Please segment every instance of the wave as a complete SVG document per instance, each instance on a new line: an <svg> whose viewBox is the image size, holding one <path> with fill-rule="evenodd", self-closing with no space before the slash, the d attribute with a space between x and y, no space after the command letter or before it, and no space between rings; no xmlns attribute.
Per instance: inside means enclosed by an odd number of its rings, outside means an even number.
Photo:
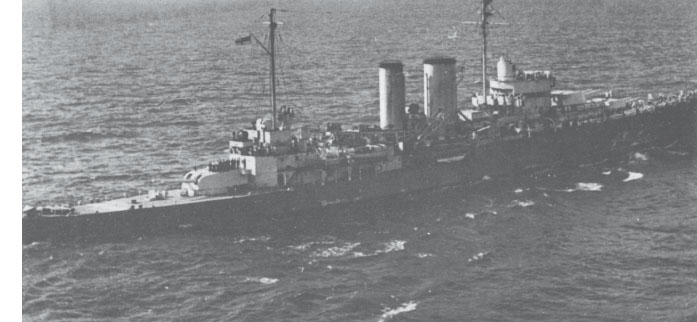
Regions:
<svg viewBox="0 0 697 322"><path fill-rule="evenodd" d="M404 250L406 241L400 240L393 240L384 244L383 249L377 250L372 253L368 254L361 252L354 252L353 255L355 257L366 257L393 252L394 251L399 251Z"/></svg>
<svg viewBox="0 0 697 322"><path fill-rule="evenodd" d="M434 255L430 253L418 253L415 255L419 258L422 258L433 257Z"/></svg>
<svg viewBox="0 0 697 322"><path fill-rule="evenodd" d="M102 139L117 138L132 138L137 136L138 134L134 132L128 131L109 131L105 132L98 130L89 130L87 131L79 131L43 138L42 137L42 141L47 142L54 142L71 141L84 142L98 140Z"/></svg>
<svg viewBox="0 0 697 322"><path fill-rule="evenodd" d="M603 184L595 182L578 182L574 188L560 189L537 188L537 190L544 191L553 191L563 192L586 191L602 191L604 186ZM549 197L549 195L545 194L545 197Z"/></svg>
<svg viewBox="0 0 697 322"><path fill-rule="evenodd" d="M579 165L580 168L584 168L593 167L600 165L608 161L608 159L604 159L596 162L588 163L587 163Z"/></svg>
<svg viewBox="0 0 697 322"><path fill-rule="evenodd" d="M406 241L400 240L394 240L387 243L386 244L384 250L381 252L386 253L388 253L394 251L399 251L404 250Z"/></svg>
<svg viewBox="0 0 697 322"><path fill-rule="evenodd" d="M351 254L354 258L368 257L398 251L404 250L406 241L402 240L392 240L382 244L382 248L371 252L355 251L353 250L362 244L358 242L353 243L349 242L343 243L339 245L317 250L312 253L309 257L316 258L322 257L320 258L340 257ZM314 241L293 246L287 247L297 251L304 251L315 245L321 245L334 244L334 241Z"/></svg>
<svg viewBox="0 0 697 322"><path fill-rule="evenodd" d="M623 180L623 182L627 182L640 179L644 177L645 176L641 173L635 172L628 172L628 176L627 178Z"/></svg>
<svg viewBox="0 0 697 322"><path fill-rule="evenodd" d="M133 176L129 175L99 175L93 178L94 181L120 181L129 180L133 178Z"/></svg>
<svg viewBox="0 0 697 322"><path fill-rule="evenodd" d="M292 245L286 247L299 251L304 251L315 245L327 245L336 243L335 237L331 236L327 236L323 238L320 238L325 240L313 241L311 241L303 244L297 245Z"/></svg>
<svg viewBox="0 0 697 322"><path fill-rule="evenodd" d="M270 237L268 236L262 236L258 237L243 237L240 239L235 241L234 243L239 243L252 242L257 241L266 242L270 240Z"/></svg>
<svg viewBox="0 0 697 322"><path fill-rule="evenodd" d="M168 127L166 128L173 127L199 127L205 124L199 121L189 120L165 121L157 121L153 121L145 123L134 122L123 125L132 128L151 128Z"/></svg>
<svg viewBox="0 0 697 322"><path fill-rule="evenodd" d="M176 99L171 99L165 102L172 105L190 105L196 102L196 99L194 98L174 98Z"/></svg>
<svg viewBox="0 0 697 322"><path fill-rule="evenodd" d="M244 282L256 282L267 285L276 283L280 280L279 279L266 277L246 277L244 280Z"/></svg>
<svg viewBox="0 0 697 322"><path fill-rule="evenodd" d="M668 150L664 150L664 151L667 155L684 157L689 155L689 152L681 151Z"/></svg>
<svg viewBox="0 0 697 322"><path fill-rule="evenodd" d="M649 158L648 157L646 154L638 152L636 152L632 155L632 159L638 161L648 161Z"/></svg>
<svg viewBox="0 0 697 322"><path fill-rule="evenodd" d="M314 242L310 242L295 246L293 245L288 246L288 248L295 249L293 250L304 251L316 243Z"/></svg>
<svg viewBox="0 0 697 322"><path fill-rule="evenodd" d="M473 262L478 261L482 259L490 253L488 252L481 252L476 254L467 260L469 261L467 262Z"/></svg>
<svg viewBox="0 0 697 322"><path fill-rule="evenodd" d="M340 246L331 247L321 251L317 251L312 254L311 257L321 257L325 258L334 257L340 257L345 255L351 251L355 248L360 245L360 241L355 243L345 243Z"/></svg>
<svg viewBox="0 0 697 322"><path fill-rule="evenodd" d="M27 245L23 245L23 251L34 250L43 250L48 248L52 245L50 243L46 242L33 242Z"/></svg>
<svg viewBox="0 0 697 322"><path fill-rule="evenodd" d="M462 161L465 157L464 155L460 155L462 156L458 156L446 158L438 159L437 162L442 163L450 163Z"/></svg>
<svg viewBox="0 0 697 322"><path fill-rule="evenodd" d="M521 201L517 200L513 200L511 205L508 207L516 207L525 208L530 207L535 205L535 202L530 200L523 200Z"/></svg>
<svg viewBox="0 0 697 322"><path fill-rule="evenodd" d="M588 183L581 182L577 183L575 188L571 189L563 190L567 192L582 191L602 191L603 185L599 183L592 183L594 182Z"/></svg>
<svg viewBox="0 0 697 322"><path fill-rule="evenodd" d="M378 321L380 322L384 322L394 317L399 314L407 312L414 311L419 303L412 301L409 302L403 303L398 307L393 309L387 308L383 309L383 313Z"/></svg>
<svg viewBox="0 0 697 322"><path fill-rule="evenodd" d="M516 194L521 194L525 191L530 190L528 189L518 188L513 191Z"/></svg>

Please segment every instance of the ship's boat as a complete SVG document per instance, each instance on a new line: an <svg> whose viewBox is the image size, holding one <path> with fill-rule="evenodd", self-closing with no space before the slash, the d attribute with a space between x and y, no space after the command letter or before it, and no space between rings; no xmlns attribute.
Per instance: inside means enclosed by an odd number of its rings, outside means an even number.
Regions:
<svg viewBox="0 0 697 322"><path fill-rule="evenodd" d="M555 76L549 71L528 71L520 69L509 58L501 57L497 63L497 76L487 79L486 68L482 68L482 92L471 96L471 106L459 107L457 98L456 61L453 57L431 57L423 60L424 78L424 97L423 108L415 104L405 105L405 81L402 62L390 60L379 64L380 125L344 129L341 124L330 123L324 128L309 126L293 127L294 108L276 107L274 50L275 10L271 9L269 16L270 43L266 49L271 63L271 120L258 119L249 127L235 131L229 143L227 158L194 168L183 175L177 189L152 191L147 195L76 205L24 208L23 224L23 242L140 234L172 230L182 227L223 227L254 219L259 214L278 214L470 182L481 178L563 163L579 164L627 153L631 149L652 144L668 145L680 141L694 144L697 97L696 91L682 91L675 95L643 98L614 98L611 92L557 90ZM486 39L491 0L483 0L482 20L478 23L482 31L482 66L486 67ZM236 41L241 45L254 41L263 46L253 34Z"/></svg>

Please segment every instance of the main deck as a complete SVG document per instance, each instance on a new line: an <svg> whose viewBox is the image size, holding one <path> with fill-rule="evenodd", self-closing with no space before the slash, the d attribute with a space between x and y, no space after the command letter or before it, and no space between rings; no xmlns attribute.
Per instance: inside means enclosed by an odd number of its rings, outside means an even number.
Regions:
<svg viewBox="0 0 697 322"><path fill-rule="evenodd" d="M214 201L249 197L251 193L239 195L209 196L182 196L179 189L172 189L165 192L160 192L157 197L147 194L115 199L75 206L69 216L76 216L103 213L108 213L142 209L166 207L185 205ZM270 193L272 191L265 191L263 192L254 192L255 195Z"/></svg>

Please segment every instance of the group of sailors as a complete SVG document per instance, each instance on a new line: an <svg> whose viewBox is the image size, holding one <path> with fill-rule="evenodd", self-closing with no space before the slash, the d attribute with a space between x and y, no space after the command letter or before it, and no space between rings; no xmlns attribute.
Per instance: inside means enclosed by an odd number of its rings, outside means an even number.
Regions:
<svg viewBox="0 0 697 322"><path fill-rule="evenodd" d="M672 103L676 101L681 102L688 100L692 100L695 96L697 92L693 90L686 93L681 90L677 96L673 95L667 96L661 93L659 94L657 99L654 99L652 93L647 96L648 101L654 101L658 103Z"/></svg>
<svg viewBox="0 0 697 322"><path fill-rule="evenodd" d="M553 79L549 72L544 72L540 71L534 72L525 72L521 70L517 70L516 76L516 80L538 80Z"/></svg>
<svg viewBox="0 0 697 322"><path fill-rule="evenodd" d="M282 105L284 106L281 106L278 114L278 120L282 122L287 122L295 116L295 112L293 108L294 107L287 107L286 105Z"/></svg>
<svg viewBox="0 0 697 322"><path fill-rule="evenodd" d="M648 94L646 101L642 100L634 100L628 103L625 110L633 109L638 113L642 111L646 107L652 108L658 104L666 104L671 105L675 103L685 102L694 100L697 96L697 91L694 90L685 92L681 90L677 95L665 95L660 92L656 98L651 94Z"/></svg>
<svg viewBox="0 0 697 322"><path fill-rule="evenodd" d="M264 143L260 146L254 145L249 147L243 148L234 147L229 150L230 153L243 155L254 156L270 156L275 154L277 150L276 146L271 146L267 143Z"/></svg>
<svg viewBox="0 0 697 322"><path fill-rule="evenodd" d="M212 172L223 172L241 168L243 169L246 168L246 159L237 159L233 160L222 160L211 162L209 162L208 166L208 170Z"/></svg>

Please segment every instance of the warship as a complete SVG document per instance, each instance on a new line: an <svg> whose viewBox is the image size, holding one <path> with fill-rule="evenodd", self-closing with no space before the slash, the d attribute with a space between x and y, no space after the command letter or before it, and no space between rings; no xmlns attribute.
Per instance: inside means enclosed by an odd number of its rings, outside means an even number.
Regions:
<svg viewBox="0 0 697 322"><path fill-rule="evenodd" d="M23 210L22 231L23 243L48 240L64 240L106 236L139 235L190 227L212 228L229 226L267 214L283 215L299 211L432 189L448 185L467 184L485 177L511 174L563 164L582 164L624 154L641 147L682 145L694 147L697 137L695 133L697 92L684 90L674 95L649 95L645 98L614 98L611 92L559 90L555 88L557 78L549 71L519 69L510 58L502 57L497 61L495 77L487 78L487 37L492 0L482 0L481 19L477 23L481 36L482 92L473 94L466 106L458 106L456 58L443 56L426 58L423 62L423 106L405 103L404 65L398 60L384 61L377 66L379 81L379 125L365 125L349 128L332 122L321 128L310 125L293 127L294 108L277 107L276 96L275 8L268 13L269 41L266 46L252 34L234 41L238 44L254 42L261 46L269 57L271 119L258 118L248 127L234 131L229 142L227 158L193 168L182 175L177 190L152 190L145 195L73 205L47 206L28 206Z"/></svg>

